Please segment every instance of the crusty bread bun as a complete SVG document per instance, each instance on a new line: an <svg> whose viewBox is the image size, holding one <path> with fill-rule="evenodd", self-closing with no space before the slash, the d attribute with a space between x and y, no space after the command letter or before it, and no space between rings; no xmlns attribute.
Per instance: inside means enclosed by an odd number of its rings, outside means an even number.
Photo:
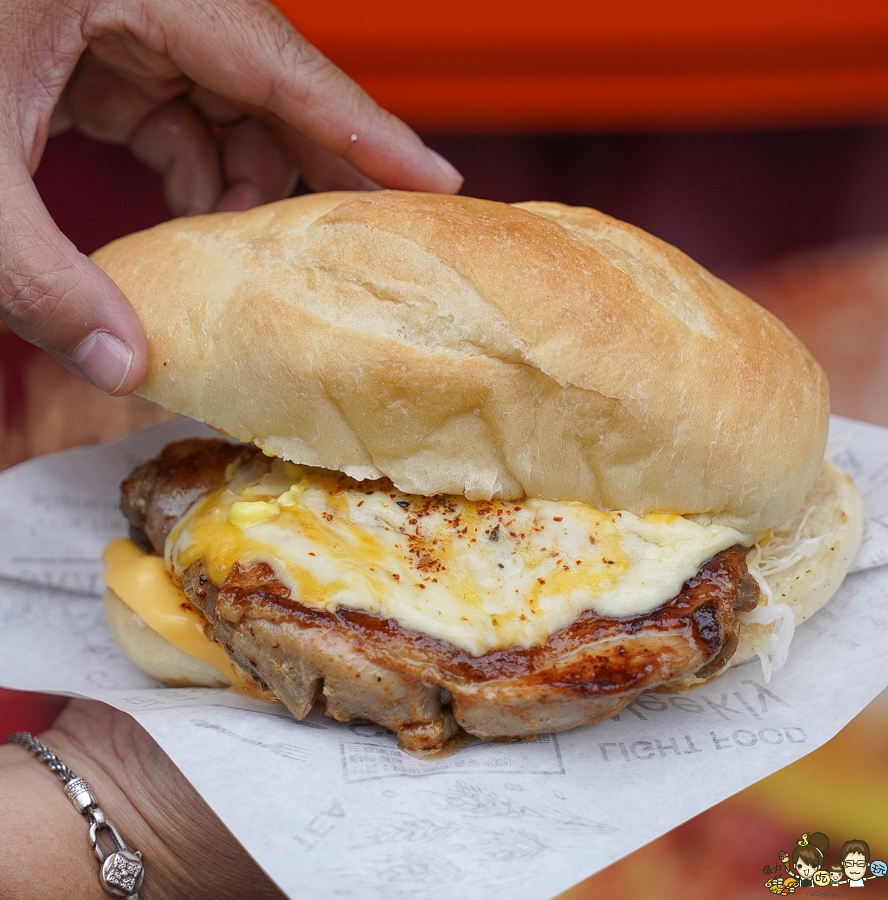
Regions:
<svg viewBox="0 0 888 900"><path fill-rule="evenodd" d="M675 249L644 232L589 209L542 203L508 205L451 196L382 192L310 195L246 211L176 220L115 242L92 256L131 300L149 335L150 367L141 394L286 459L345 471L359 479L387 475L404 492L463 494L472 499L533 497L583 501L603 509L673 512L710 519L751 533L795 516L821 467L828 414L828 389L822 369L779 321Z"/></svg>
<svg viewBox="0 0 888 900"><path fill-rule="evenodd" d="M139 667L167 683L216 686L242 682L268 688L300 719L322 694L327 714L343 722L364 717L390 728L412 749L439 749L458 725L483 738L519 737L606 719L647 689L685 688L756 655L767 666L782 664L793 628L834 594L859 546L864 513L850 479L824 460L829 395L823 372L797 340L773 317L670 246L594 211L546 203L507 205L455 197L383 192L315 195L238 213L178 220L116 242L93 256L129 296L147 331L151 357L143 395L280 457L369 479L385 475L411 497L370 485L351 507L327 472L302 473L249 449L187 441L138 467L124 483L122 508L139 543L155 550L144 567L154 582L137 582L139 550L123 541L108 549L106 612L112 634ZM470 500L537 498L565 502L515 530L501 504L484 504L461 519L456 498L426 501L426 496L461 493ZM694 516L722 541L702 546L675 515L656 516L605 550L626 512ZM194 608L198 636L182 637L171 624L182 612L181 596L169 590L169 569ZM625 569L629 586L612 615L595 607ZM566 598L584 603L529 637L531 624ZM539 604L524 616L503 587L512 575L520 601ZM592 527L575 500L612 512ZM690 547L700 553L673 583L667 577ZM536 499L513 508L529 516Z"/></svg>

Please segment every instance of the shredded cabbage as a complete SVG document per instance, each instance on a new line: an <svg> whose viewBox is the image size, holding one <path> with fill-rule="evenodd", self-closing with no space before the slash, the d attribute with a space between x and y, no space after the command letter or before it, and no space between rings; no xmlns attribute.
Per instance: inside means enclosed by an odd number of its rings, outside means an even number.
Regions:
<svg viewBox="0 0 888 900"><path fill-rule="evenodd" d="M779 627L766 630L764 639L753 644L753 650L759 658L765 682L769 681L772 673L784 666L795 629L794 614L786 603L777 603L768 578L793 566L804 559L816 556L834 538L831 532L805 538L801 538L811 513L809 508L792 532L775 531L754 545L747 557L747 568L758 584L765 601L752 610L741 615L741 622L745 624L771 625L779 620Z"/></svg>

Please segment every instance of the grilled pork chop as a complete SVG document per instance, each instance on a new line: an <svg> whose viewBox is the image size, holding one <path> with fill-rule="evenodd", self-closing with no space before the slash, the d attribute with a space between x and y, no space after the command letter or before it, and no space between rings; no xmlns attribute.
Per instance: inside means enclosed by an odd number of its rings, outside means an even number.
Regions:
<svg viewBox="0 0 888 900"><path fill-rule="evenodd" d="M588 611L537 647L494 650L478 656L373 613L340 607L333 612L302 605L267 564L235 565L222 584L214 584L202 560L185 570L182 587L192 604L203 612L215 637L237 663L286 705L297 719L303 718L322 695L327 715L342 722L367 718L396 732L404 748L415 750L438 750L460 727L481 738L515 738L567 729L607 718L632 702L641 692L693 674L706 678L725 665L738 645L738 613L756 606L759 588L746 568L745 548L737 545L712 556L673 598L650 613L610 619ZM259 450L218 441L189 440L168 446L157 458L138 467L122 485L122 507L137 543L161 555L170 530L195 501L219 485L232 465L254 467L260 477L264 463Z"/></svg>

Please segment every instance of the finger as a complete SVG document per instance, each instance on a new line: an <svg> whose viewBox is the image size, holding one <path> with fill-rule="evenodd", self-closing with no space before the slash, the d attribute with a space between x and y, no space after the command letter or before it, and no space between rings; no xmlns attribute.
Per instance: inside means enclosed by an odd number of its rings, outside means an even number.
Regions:
<svg viewBox="0 0 888 900"><path fill-rule="evenodd" d="M232 126L245 119L248 114L242 107L225 98L197 85L188 92L188 98L191 103L211 125L222 127Z"/></svg>
<svg viewBox="0 0 888 900"><path fill-rule="evenodd" d="M59 100L51 115L48 130L48 136L52 137L68 130L74 126L75 122L73 114L68 106L66 97L63 95Z"/></svg>
<svg viewBox="0 0 888 900"><path fill-rule="evenodd" d="M188 84L183 77L162 77L136 80L120 70L114 68L90 51L84 54L63 96L65 111L71 116L82 133L100 140L125 144L149 115L182 92ZM107 54L108 42L98 49Z"/></svg>
<svg viewBox="0 0 888 900"><path fill-rule="evenodd" d="M224 188L219 156L219 150L214 134L206 122L185 100L176 99L153 112L136 129L129 141L130 148L136 157L162 175L168 204L175 215L191 215L208 212L213 209Z"/></svg>
<svg viewBox="0 0 888 900"><path fill-rule="evenodd" d="M263 0L202 0L200 14L195 13L196 2L184 4L176 0L157 0L152 9L157 23L162 23L164 43L177 66L196 83L239 104L250 104L270 111L326 149L344 158L363 174L380 184L398 188L451 192L458 190L463 180L452 166L424 145L411 129L381 108L352 81L295 31L284 16ZM158 37L136 16L127 26L148 41L158 42Z"/></svg>
<svg viewBox="0 0 888 900"><path fill-rule="evenodd" d="M260 204L282 199L290 194L297 184L298 173L288 159L281 145L275 141L267 127L255 119L248 119L224 133L221 138L222 152L222 166L225 179L229 187L215 204L216 211L246 209Z"/></svg>
<svg viewBox="0 0 888 900"><path fill-rule="evenodd" d="M319 191L348 190L377 190L382 186L360 172L342 157L318 145L294 129L281 124L274 130L301 174L303 180L312 190Z"/></svg>
<svg viewBox="0 0 888 900"><path fill-rule="evenodd" d="M81 132L97 139L129 145L135 156L163 175L168 204L175 214L185 215L210 211L223 189L217 145L212 131L199 113L185 101L175 99L187 83L186 79L164 73L164 77L133 80L136 76L113 68L107 60L115 61L120 52L108 39L100 48L107 59L100 59L92 52L85 54L65 94L65 107Z"/></svg>
<svg viewBox="0 0 888 900"><path fill-rule="evenodd" d="M29 176L24 159L0 159L0 194L4 198L0 208L0 317L16 333L48 351L64 365L87 378L106 393L122 395L133 391L143 379L147 368L147 342L138 318L119 288L62 235L44 207Z"/></svg>

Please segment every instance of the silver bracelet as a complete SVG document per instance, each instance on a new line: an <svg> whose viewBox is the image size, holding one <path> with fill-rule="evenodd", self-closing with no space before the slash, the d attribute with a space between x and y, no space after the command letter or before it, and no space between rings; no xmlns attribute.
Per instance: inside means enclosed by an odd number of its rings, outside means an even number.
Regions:
<svg viewBox="0 0 888 900"><path fill-rule="evenodd" d="M89 837L92 848L101 864L100 879L102 886L109 894L129 900L138 900L138 891L143 882L144 870L140 851L132 851L124 842L117 829L100 808L85 779L78 777L44 744L28 732L18 732L8 737L5 743L22 746L46 763L50 769L64 783L64 792L75 807L89 822ZM99 845L99 834L107 831L116 849L106 854Z"/></svg>

